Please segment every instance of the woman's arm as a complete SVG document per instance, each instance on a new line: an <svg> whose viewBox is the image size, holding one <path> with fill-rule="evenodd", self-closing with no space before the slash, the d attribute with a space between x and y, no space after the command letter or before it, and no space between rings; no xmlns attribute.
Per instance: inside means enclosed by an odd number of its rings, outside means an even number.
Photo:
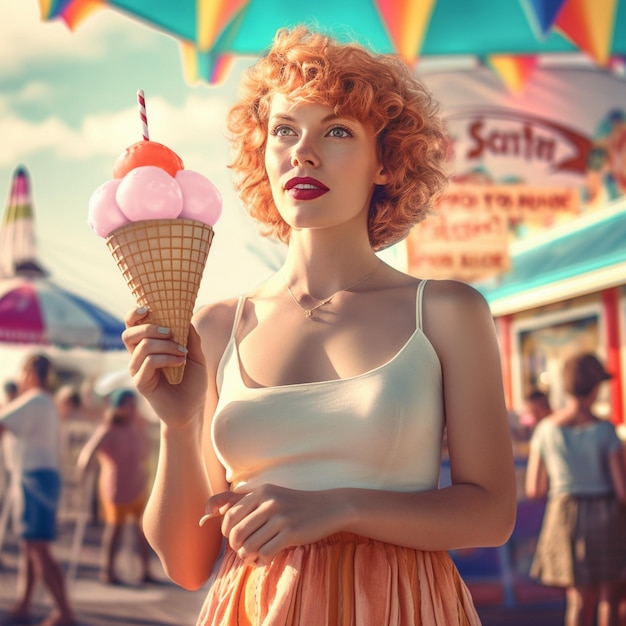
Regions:
<svg viewBox="0 0 626 626"><path fill-rule="evenodd" d="M508 539L514 526L517 501L512 446L504 397L499 351L491 312L481 295L471 287L454 281L430 281L426 287L423 301L424 331L437 353L442 367L445 414L452 486L438 490L409 494L378 492L370 494L352 493L347 501L349 514L345 529L374 538L426 550L443 550L467 547L500 545Z"/></svg>
<svg viewBox="0 0 626 626"><path fill-rule="evenodd" d="M508 539L514 526L517 502L512 447L504 398L498 347L492 317L483 297L469 286L451 281L429 282L424 300L424 331L438 353L443 372L445 411L450 455L452 486L439 490L407 493L354 489L300 492L267 485L247 494L220 494L212 499L208 508L213 512L226 512L221 528L231 545L246 560L267 562L281 549L314 541L334 532L347 531L384 541L424 550L443 550L466 547L500 545Z"/></svg>
<svg viewBox="0 0 626 626"><path fill-rule="evenodd" d="M157 553L169 577L178 584L189 589L197 589L205 583L221 550L222 538L218 524L213 522L200 527L198 523L204 512L206 501L213 493L228 489L223 469L215 457L209 437L210 423L218 398L215 380L217 364L224 345L223 328L230 308L214 306L195 317L190 333L187 353L182 355L177 345L153 326L139 325L141 318L134 313L129 316L125 340L132 354L129 368L137 388L147 399L161 420L160 449L153 487L144 513L143 524L147 539ZM159 369L182 362L187 357L183 381L177 385L168 384ZM201 340L194 326L207 336Z"/></svg>
<svg viewBox="0 0 626 626"><path fill-rule="evenodd" d="M203 514L206 501L212 494L211 481L206 468L201 442L203 438L200 425L195 423L181 429L174 429L162 424L159 457L153 487L144 513L143 524L145 535L159 557L167 574L175 582L186 589L197 589L206 582L220 553L222 537L218 526L207 524L201 528L198 523ZM224 479L217 489L228 489Z"/></svg>

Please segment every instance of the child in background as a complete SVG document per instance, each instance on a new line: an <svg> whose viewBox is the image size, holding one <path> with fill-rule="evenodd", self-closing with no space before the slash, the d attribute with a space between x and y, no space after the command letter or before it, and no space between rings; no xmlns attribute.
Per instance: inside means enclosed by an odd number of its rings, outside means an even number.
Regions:
<svg viewBox="0 0 626 626"><path fill-rule="evenodd" d="M122 584L121 579L116 575L115 560L120 550L124 524L130 517L135 529L141 565L141 581L154 582L149 567L151 552L142 530L141 521L149 489L147 467L149 444L145 425L137 407L137 396L132 390L123 389L114 391L110 396L103 423L94 433L80 453L77 463L80 473L84 475L95 457L100 465L98 489L105 520L105 527L102 540L102 568L100 576L101 581L108 584Z"/></svg>

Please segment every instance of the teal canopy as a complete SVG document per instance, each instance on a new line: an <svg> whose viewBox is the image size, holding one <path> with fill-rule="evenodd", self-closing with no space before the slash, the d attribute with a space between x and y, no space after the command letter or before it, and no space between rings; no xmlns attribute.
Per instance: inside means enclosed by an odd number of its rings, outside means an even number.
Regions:
<svg viewBox="0 0 626 626"><path fill-rule="evenodd" d="M612 57L626 55L626 2L611 3L600 0L592 5L574 0L312 0L97 0L40 0L41 16L46 20L61 18L73 29L93 11L108 8L124 13L176 38L186 47L183 56L187 76L214 82L222 76L224 59L240 56L258 56L269 47L278 28L304 24L326 32L343 41L356 41L379 52L398 52L412 58L448 56L533 55L555 53L587 52L603 65Z"/></svg>
<svg viewBox="0 0 626 626"><path fill-rule="evenodd" d="M610 210L601 219L581 218L560 234L548 235L537 243L512 254L512 266L509 272L491 280L475 283L475 287L485 296L496 316L559 301L614 286L626 284L626 206Z"/></svg>

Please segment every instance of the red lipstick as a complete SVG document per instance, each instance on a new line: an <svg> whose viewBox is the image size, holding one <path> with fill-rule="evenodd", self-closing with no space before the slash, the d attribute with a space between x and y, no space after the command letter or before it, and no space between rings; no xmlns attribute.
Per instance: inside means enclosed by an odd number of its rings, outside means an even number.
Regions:
<svg viewBox="0 0 626 626"><path fill-rule="evenodd" d="M310 177L295 177L286 182L285 189L291 197L297 200L312 200L321 196L328 192L329 188L319 181Z"/></svg>

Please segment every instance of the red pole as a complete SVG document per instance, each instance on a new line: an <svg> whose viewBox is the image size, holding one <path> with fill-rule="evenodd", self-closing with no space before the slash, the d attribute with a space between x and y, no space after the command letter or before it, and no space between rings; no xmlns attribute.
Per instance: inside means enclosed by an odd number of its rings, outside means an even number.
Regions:
<svg viewBox="0 0 626 626"><path fill-rule="evenodd" d="M612 406L611 419L616 424L624 423L624 401L622 385L623 376L620 357L620 341L619 312L618 308L619 302L618 290L614 288L602 290L602 298L603 310L606 326L606 367L613 375L610 383Z"/></svg>

